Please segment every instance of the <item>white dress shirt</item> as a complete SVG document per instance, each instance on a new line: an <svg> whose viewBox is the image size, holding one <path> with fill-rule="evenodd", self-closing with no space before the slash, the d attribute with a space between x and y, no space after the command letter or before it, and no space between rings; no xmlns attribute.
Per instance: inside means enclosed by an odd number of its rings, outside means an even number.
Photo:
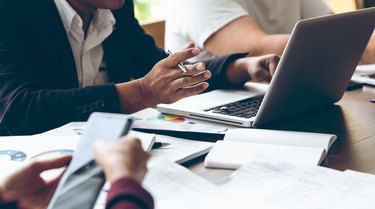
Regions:
<svg viewBox="0 0 375 209"><path fill-rule="evenodd" d="M83 26L83 22L81 18L66 0L54 0L61 18L64 25L71 48L73 52L78 78L80 88L81 87L104 84L104 83L108 82L108 75L106 70L105 62L103 61L104 53L102 42L113 32L113 28L116 21L111 11L103 9L97 9L93 16L86 36L82 26Z"/></svg>

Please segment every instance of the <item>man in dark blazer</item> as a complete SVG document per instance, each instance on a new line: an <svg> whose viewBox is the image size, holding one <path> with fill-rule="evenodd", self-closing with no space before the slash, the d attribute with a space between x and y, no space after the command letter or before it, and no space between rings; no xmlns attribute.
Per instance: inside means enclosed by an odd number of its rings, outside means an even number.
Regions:
<svg viewBox="0 0 375 209"><path fill-rule="evenodd" d="M161 103L172 103L184 97L193 95L208 89L239 86L251 79L263 81L269 81L277 65L279 58L273 55L256 58L251 58L244 54L234 54L205 62L189 65L187 74L181 73L177 64L199 54L199 50L192 43L185 49L168 57L164 51L156 47L154 40L143 31L134 15L132 0L73 0L0 0L0 135L36 134L72 121L85 121L92 112L120 112L128 114ZM67 4L71 12L76 12L80 18L72 19L83 26L83 47L91 36L89 33L102 26L100 18L97 14L99 9L107 11L107 15L113 15L115 24L106 38L91 53L83 54L73 48L74 37L64 23L62 15L64 11L58 10L57 1ZM104 72L103 83L85 85L86 66L91 66L97 75ZM84 61L86 54L91 62ZM99 38L102 34L96 34Z"/></svg>

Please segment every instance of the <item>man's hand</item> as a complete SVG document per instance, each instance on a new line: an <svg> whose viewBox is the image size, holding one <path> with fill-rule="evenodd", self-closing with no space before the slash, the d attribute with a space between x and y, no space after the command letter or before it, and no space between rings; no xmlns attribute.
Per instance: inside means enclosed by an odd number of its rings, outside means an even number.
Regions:
<svg viewBox="0 0 375 209"><path fill-rule="evenodd" d="M185 75L177 66L179 62L183 62L188 59L197 55L200 53L199 49L192 47L193 48L188 48L183 51L175 53L163 60L157 63L151 71L141 80L141 84L145 97L154 102L154 104L165 103L172 103L185 97L197 94L203 91L208 87L208 82L203 82L211 77L211 72L206 70L204 63L198 63L194 65L186 66L188 71Z"/></svg>
<svg viewBox="0 0 375 209"><path fill-rule="evenodd" d="M280 60L280 57L277 55L263 55L265 56L253 57L247 57L236 60L230 65L227 71L227 77L230 82L235 83L242 83L246 82L250 80L261 82L270 82L273 75Z"/></svg>
<svg viewBox="0 0 375 209"><path fill-rule="evenodd" d="M98 165L102 167L104 171L107 180L112 183L121 178L127 177L135 180L141 184L147 172L147 161L150 156L146 153L144 151L139 140L135 138L125 138L127 137L121 139L115 143L110 143L99 141L94 144L94 154Z"/></svg>
<svg viewBox="0 0 375 209"><path fill-rule="evenodd" d="M189 44L185 50L174 53L168 57L158 62L146 76L140 79L133 81L116 85L120 100L123 113L130 113L162 103L172 103L181 99L182 98L197 94L208 88L208 83L205 81L211 78L211 72L205 69L204 63L197 63L193 65L187 65L188 72L185 75L178 66L179 63L198 55L201 51L193 44Z"/></svg>
<svg viewBox="0 0 375 209"><path fill-rule="evenodd" d="M37 209L45 209L47 206L60 180L62 175L59 176L54 179L49 181L46 181L39 175L43 172L48 170L66 167L71 161L71 156L66 156L56 159L41 161L36 161L32 162L5 179L2 185L2 192L16 199L21 206L26 208Z"/></svg>

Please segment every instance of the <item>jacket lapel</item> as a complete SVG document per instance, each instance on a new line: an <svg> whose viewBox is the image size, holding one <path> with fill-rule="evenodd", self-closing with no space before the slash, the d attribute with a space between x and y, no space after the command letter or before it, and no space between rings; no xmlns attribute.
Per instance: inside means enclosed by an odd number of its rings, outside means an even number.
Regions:
<svg viewBox="0 0 375 209"><path fill-rule="evenodd" d="M54 80L58 80L60 84L60 87L69 88L78 88L78 81L75 63L73 55L67 35L56 6L53 0L29 0L27 5L31 14L35 19L30 20L35 23L45 23L38 27L38 33L40 40L38 44L44 49L44 56L53 60L47 60L45 61L51 63L48 70L55 71L54 76Z"/></svg>

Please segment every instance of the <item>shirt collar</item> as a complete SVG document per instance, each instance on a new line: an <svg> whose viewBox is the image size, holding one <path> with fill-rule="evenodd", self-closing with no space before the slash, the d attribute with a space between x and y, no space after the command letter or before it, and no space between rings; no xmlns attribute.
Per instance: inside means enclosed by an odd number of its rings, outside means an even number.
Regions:
<svg viewBox="0 0 375 209"><path fill-rule="evenodd" d="M98 9L95 13L93 17L92 22L93 23L95 27L101 29L101 28L110 27L113 31L114 26L116 22L115 18L110 10L106 9Z"/></svg>
<svg viewBox="0 0 375 209"><path fill-rule="evenodd" d="M82 29L82 24L83 24L82 20L78 14L71 6L66 0L54 0L61 18L66 32L68 33L71 32L72 28L73 28L73 24L78 24ZM92 22L95 26L96 27L107 27L109 26L113 28L116 22L116 21L111 11L107 9L97 9L92 20Z"/></svg>

